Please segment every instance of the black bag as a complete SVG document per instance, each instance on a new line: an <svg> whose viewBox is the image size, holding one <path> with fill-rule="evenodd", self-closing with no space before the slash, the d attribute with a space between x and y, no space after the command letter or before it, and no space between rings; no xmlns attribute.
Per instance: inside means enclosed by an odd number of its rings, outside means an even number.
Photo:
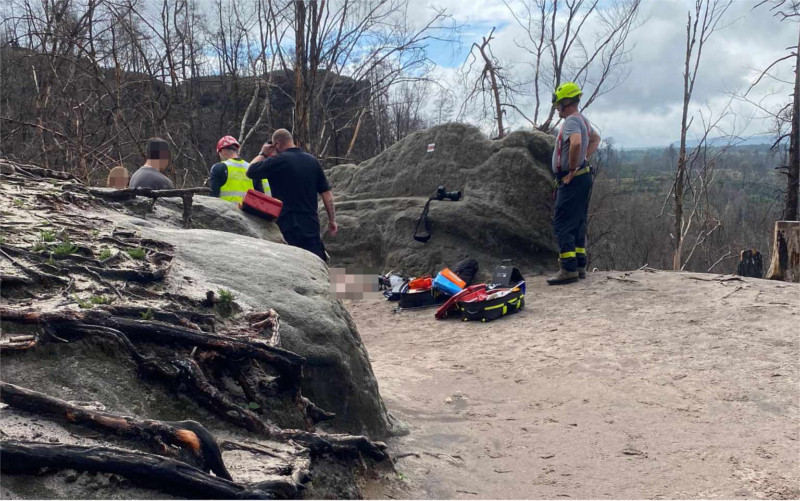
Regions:
<svg viewBox="0 0 800 501"><path fill-rule="evenodd" d="M524 299L525 287L522 285L516 287L509 293L501 297L479 301L458 303L462 321L477 320L484 322L488 322L506 315L516 313L524 307L525 303ZM487 291L490 295L493 291Z"/></svg>
<svg viewBox="0 0 800 501"><path fill-rule="evenodd" d="M438 289L432 288L431 290L416 292L407 292L407 289L400 294L399 308L404 309L425 308L437 306L444 303L450 296L442 293Z"/></svg>
<svg viewBox="0 0 800 501"><path fill-rule="evenodd" d="M508 265L501 265L494 269L490 285L494 287L512 287L524 280L524 279L520 271L515 267Z"/></svg>
<svg viewBox="0 0 800 501"><path fill-rule="evenodd" d="M431 238L431 223L428 215L430 202L434 199L432 198L427 201L425 205L422 213L420 217L417 222L413 236L414 239L420 242L425 243ZM425 234L421 235L418 235L419 229L421 223L424 223L424 230Z"/></svg>
<svg viewBox="0 0 800 501"><path fill-rule="evenodd" d="M456 264L452 271L465 282L467 286L471 285L477 273L479 268L477 260L470 258L465 258Z"/></svg>

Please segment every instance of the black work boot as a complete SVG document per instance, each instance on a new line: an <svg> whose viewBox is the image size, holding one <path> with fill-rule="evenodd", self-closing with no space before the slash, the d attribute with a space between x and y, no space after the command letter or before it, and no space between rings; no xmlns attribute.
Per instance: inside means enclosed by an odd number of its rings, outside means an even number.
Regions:
<svg viewBox="0 0 800 501"><path fill-rule="evenodd" d="M550 285L558 285L571 283L579 281L579 275L577 271L567 271L562 268L556 275L548 279L547 282Z"/></svg>
<svg viewBox="0 0 800 501"><path fill-rule="evenodd" d="M586 277L586 268L584 267L578 267L577 270L578 275L579 279L585 279Z"/></svg>

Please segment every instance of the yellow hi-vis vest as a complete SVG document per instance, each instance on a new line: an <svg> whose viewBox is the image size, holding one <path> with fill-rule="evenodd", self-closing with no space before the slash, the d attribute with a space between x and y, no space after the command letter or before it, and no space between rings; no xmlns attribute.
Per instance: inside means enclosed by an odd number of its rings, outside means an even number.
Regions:
<svg viewBox="0 0 800 501"><path fill-rule="evenodd" d="M253 188L253 181L246 176L246 172L249 165L247 162L241 159L230 159L222 162L227 168L227 181L220 189L220 198L224 200L239 203L241 202L247 190Z"/></svg>

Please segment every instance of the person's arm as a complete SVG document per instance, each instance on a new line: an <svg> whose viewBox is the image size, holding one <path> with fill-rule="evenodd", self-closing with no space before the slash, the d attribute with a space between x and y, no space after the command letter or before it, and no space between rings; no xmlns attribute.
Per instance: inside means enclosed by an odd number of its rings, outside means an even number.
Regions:
<svg viewBox="0 0 800 501"><path fill-rule="evenodd" d="M164 177L165 187L162 189L173 189L175 188L173 183L172 182L167 176L162 176Z"/></svg>
<svg viewBox="0 0 800 501"><path fill-rule="evenodd" d="M227 167L223 163L218 163L213 165L210 172L209 183L211 191L211 196L220 197L221 188L227 181Z"/></svg>
<svg viewBox="0 0 800 501"><path fill-rule="evenodd" d="M599 134L592 128L589 132L589 142L587 148L587 152L586 156L588 161L591 156L598 148L601 142L601 138Z"/></svg>
<svg viewBox="0 0 800 501"><path fill-rule="evenodd" d="M268 166L268 160L271 160L271 155L274 150L274 146L270 143L264 143L258 155L252 159L246 172L247 177L253 179L259 179L268 178L267 172Z"/></svg>
<svg viewBox="0 0 800 501"><path fill-rule="evenodd" d="M332 193L330 184L321 165L317 159L317 178L316 185L317 191L321 196L328 218L328 229L331 235L335 237L338 232L338 226L335 220L335 215L334 198Z"/></svg>
<svg viewBox="0 0 800 501"><path fill-rule="evenodd" d="M582 140L580 132L569 134L569 174L563 178L563 184L569 184L574 177L576 172L581 165L580 155Z"/></svg>
<svg viewBox="0 0 800 501"><path fill-rule="evenodd" d="M335 220L335 212L334 201L332 192L329 190L321 193L322 200L328 217L328 229L331 235L335 237L338 232L338 226Z"/></svg>

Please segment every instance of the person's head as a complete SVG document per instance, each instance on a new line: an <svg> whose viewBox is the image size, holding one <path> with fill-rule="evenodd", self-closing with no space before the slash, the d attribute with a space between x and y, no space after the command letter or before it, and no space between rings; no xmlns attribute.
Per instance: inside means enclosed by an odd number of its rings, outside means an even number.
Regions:
<svg viewBox="0 0 800 501"><path fill-rule="evenodd" d="M552 95L552 102L559 114L559 118L565 118L573 113L577 112L579 102L582 95L582 92L579 86L573 82L567 82L560 85Z"/></svg>
<svg viewBox="0 0 800 501"><path fill-rule="evenodd" d="M170 155L169 144L164 140L160 138L151 138L148 142L146 152L146 160L145 165L157 169L163 173L166 169L170 160Z"/></svg>
<svg viewBox="0 0 800 501"><path fill-rule="evenodd" d="M293 138L292 134L286 129L278 129L273 132L272 138L272 142L277 152L281 153L287 149L294 147Z"/></svg>
<svg viewBox="0 0 800 501"><path fill-rule="evenodd" d="M217 146L217 151L221 160L223 161L239 157L239 152L240 146L237 140L231 136L225 136L218 141Z"/></svg>
<svg viewBox="0 0 800 501"><path fill-rule="evenodd" d="M127 188L130 177L128 170L123 166L116 166L110 170L107 180L107 187L118 189L123 189Z"/></svg>

